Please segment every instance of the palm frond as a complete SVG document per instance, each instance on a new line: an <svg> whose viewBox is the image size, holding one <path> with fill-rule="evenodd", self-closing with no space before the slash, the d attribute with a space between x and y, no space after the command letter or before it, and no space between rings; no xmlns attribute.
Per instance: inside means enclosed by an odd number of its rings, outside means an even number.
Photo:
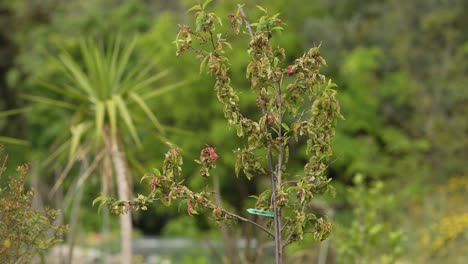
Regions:
<svg viewBox="0 0 468 264"><path fill-rule="evenodd" d="M130 132L131 135L134 141L136 142L137 146L141 146L141 143L138 136L136 129L134 125L133 120L124 101L123 100L120 95L115 95L113 98L116 104L119 111L119 113Z"/></svg>
<svg viewBox="0 0 468 264"><path fill-rule="evenodd" d="M71 81L77 85L77 87L86 93L92 98L96 99L96 92L91 85L88 77L74 60L70 54L66 52L65 52L61 54L60 53L59 58L62 62L65 68L70 74Z"/></svg>
<svg viewBox="0 0 468 264"><path fill-rule="evenodd" d="M19 139L11 137L0 136L0 143L7 144L16 145L29 146L30 144L30 142L26 140Z"/></svg>
<svg viewBox="0 0 468 264"><path fill-rule="evenodd" d="M65 97L67 97L80 100L81 101L88 101L88 97L84 96L83 95L83 94L78 92L74 89L67 85L63 85L60 87L52 83L42 80L38 80L37 82L40 86L58 94L62 95Z"/></svg>
<svg viewBox="0 0 468 264"><path fill-rule="evenodd" d="M66 140L51 153L41 164L42 167L49 167L54 164L52 163L56 161L57 161L58 157L63 156L67 157L66 156L66 153L64 156L63 154L67 149L69 147L70 143L71 140Z"/></svg>
<svg viewBox="0 0 468 264"><path fill-rule="evenodd" d="M121 88L123 88L127 86L117 85L115 84L120 83L126 69L128 69L130 56L132 55L136 42L136 38L133 38L133 39L127 47L123 48L122 53L122 55L119 60L116 69L117 67L116 74L117 72L115 79L113 83L115 86L115 91L112 92L116 92L121 93L126 91Z"/></svg>
<svg viewBox="0 0 468 264"><path fill-rule="evenodd" d="M30 95L20 94L20 97L31 101L48 105L55 106L61 108L72 110L76 110L76 106L72 104L61 101L48 98L40 96Z"/></svg>
<svg viewBox="0 0 468 264"><path fill-rule="evenodd" d="M88 122L82 122L75 126L72 126L71 129L72 136L71 141L69 157L69 160L72 160L73 157L76 156L77 149L80 144L80 140L90 127L92 125Z"/></svg>
<svg viewBox="0 0 468 264"><path fill-rule="evenodd" d="M152 121L153 125L157 128L160 133L164 134L164 130L160 122L159 121L150 109L143 99L135 93L131 92L133 93L130 93L130 98L134 100L140 107L145 113L150 120Z"/></svg>
<svg viewBox="0 0 468 264"><path fill-rule="evenodd" d="M21 108L18 108L4 111L0 111L0 118L4 118L10 116L19 114L24 113L30 110L32 108L30 107L25 107Z"/></svg>
<svg viewBox="0 0 468 264"><path fill-rule="evenodd" d="M151 99L155 97L160 96L175 89L185 85L189 82L187 81L180 81L180 82L173 84L167 85L167 86L156 89L153 91L146 93L140 97L144 100L146 100Z"/></svg>

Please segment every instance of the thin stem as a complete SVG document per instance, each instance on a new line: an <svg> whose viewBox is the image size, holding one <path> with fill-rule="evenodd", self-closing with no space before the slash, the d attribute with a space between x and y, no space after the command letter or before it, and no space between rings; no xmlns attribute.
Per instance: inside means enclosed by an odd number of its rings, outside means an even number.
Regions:
<svg viewBox="0 0 468 264"><path fill-rule="evenodd" d="M280 173L275 173L275 169L273 163L273 159L271 146L268 146L268 163L270 174L270 181L272 192L272 203L274 214L274 222L275 236L274 234L275 242L275 263L280 264L282 261L282 247L281 228L280 209L277 205L276 194L276 185L275 181L279 181L279 186L281 186L281 166L278 166L279 170L277 171ZM246 18L246 14L239 3L238 5L240 12L244 18L244 23L245 23L251 37L253 39L254 35L253 31L249 23ZM278 159L282 160L282 150L280 147ZM281 132L281 112L280 115L280 121L278 134L282 133ZM269 128L267 124L265 127L265 131L268 135ZM266 111L263 107L262 114L265 115Z"/></svg>
<svg viewBox="0 0 468 264"><path fill-rule="evenodd" d="M282 246L283 248L290 244L292 242L291 239L295 232L295 230L292 230L288 235L283 245ZM301 211L304 211L305 209L306 204L304 203L302 206Z"/></svg>
<svg viewBox="0 0 468 264"><path fill-rule="evenodd" d="M237 219L254 225L259 228L266 233L272 237L275 237L275 235L268 230L266 228L259 224L246 218L240 216L233 213L229 212L225 210L221 210L224 211L222 212L232 217Z"/></svg>
<svg viewBox="0 0 468 264"><path fill-rule="evenodd" d="M291 231L288 235L283 245L282 246L283 248L290 244L292 242L291 239L295 232L296 231Z"/></svg>
<svg viewBox="0 0 468 264"><path fill-rule="evenodd" d="M296 180L288 180L282 183L282 187L286 184L294 185L298 185L296 184L300 181Z"/></svg>
<svg viewBox="0 0 468 264"><path fill-rule="evenodd" d="M280 210L278 206L277 207L276 194L276 185L275 180L276 176L274 171L272 153L271 147L269 145L268 150L268 158L269 168L271 172L270 175L270 182L272 190L272 204L274 211L274 219L275 237L274 235L275 241L275 260L276 264L280 264L281 262L282 249L281 244L281 229L280 214ZM266 125L265 130L269 131L268 130L268 127Z"/></svg>
<svg viewBox="0 0 468 264"><path fill-rule="evenodd" d="M250 24L247 20L248 19L243 19L250 36L252 39L254 36L254 34L252 28ZM238 7L240 10L241 15L245 18L246 18L246 15L243 9L241 4L238 4Z"/></svg>
<svg viewBox="0 0 468 264"><path fill-rule="evenodd" d="M215 45L213 35L211 31L210 34L210 40L214 51L215 49L216 51L216 46Z"/></svg>
<svg viewBox="0 0 468 264"><path fill-rule="evenodd" d="M231 217L238 220L254 225L272 237L276 236L266 228L263 226L253 221L233 213L221 208L220 208L222 213ZM197 195L198 194L193 191L185 186L179 186L183 189L181 191L184 195L181 194L178 198L182 197L193 197ZM125 206L129 208L135 207L139 203L137 199L132 199L134 200L121 200L118 202L124 202ZM199 204L204 208L209 209L211 210L219 208L219 206L210 203L206 204L201 203L203 204ZM149 199L148 202L151 203L155 201L162 199L160 198L152 198L154 199ZM112 206L112 203L108 204Z"/></svg>
<svg viewBox="0 0 468 264"><path fill-rule="evenodd" d="M187 50L191 50L192 51L198 55L204 56L203 57L208 55L208 53L201 49L196 49L191 46L187 46Z"/></svg>
<svg viewBox="0 0 468 264"><path fill-rule="evenodd" d="M281 141L277 147L278 151L278 159L276 177L276 181L281 191L282 187L282 173L283 159L284 143ZM278 118L278 135L282 140L282 116L283 118L282 110L281 89L281 88L283 76L282 74L279 84L280 83L278 87L277 86L278 113L279 117ZM278 213L278 219L277 223L275 221L275 228L278 223L278 228L281 227L281 221L280 208L276 209L274 214ZM281 245L281 230L279 231L280 235L280 242L279 247L283 248L284 246Z"/></svg>
<svg viewBox="0 0 468 264"><path fill-rule="evenodd" d="M279 135L280 133L280 132L272 127L269 128L271 129Z"/></svg>
<svg viewBox="0 0 468 264"><path fill-rule="evenodd" d="M279 85L274 85L277 86L278 114L279 115L278 120L278 136L282 139L282 119L283 115L282 110L281 87L283 78L282 74L279 83ZM276 176L277 178L278 185L281 189L282 183L282 175L283 155L284 148L283 144L284 144L281 140L281 142L278 147L279 152L278 155L278 164Z"/></svg>
<svg viewBox="0 0 468 264"><path fill-rule="evenodd" d="M282 229L281 227L281 232L284 230L289 223L289 220L287 220L283 225Z"/></svg>

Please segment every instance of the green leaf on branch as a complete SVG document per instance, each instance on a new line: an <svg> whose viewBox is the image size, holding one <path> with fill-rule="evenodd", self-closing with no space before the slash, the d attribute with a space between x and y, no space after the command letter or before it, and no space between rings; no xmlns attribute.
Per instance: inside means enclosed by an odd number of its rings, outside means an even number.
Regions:
<svg viewBox="0 0 468 264"><path fill-rule="evenodd" d="M151 178L155 177L154 176L153 174L148 173L146 174L140 179L140 183L141 183L145 180Z"/></svg>
<svg viewBox="0 0 468 264"><path fill-rule="evenodd" d="M198 11L203 9L202 8L200 5L196 5L187 10L187 13L194 11Z"/></svg>
<svg viewBox="0 0 468 264"><path fill-rule="evenodd" d="M205 56L201 62L200 65L200 74L202 74L206 66L209 59L209 56Z"/></svg>
<svg viewBox="0 0 468 264"><path fill-rule="evenodd" d="M201 30L205 17L205 13L204 11L200 11L198 14L198 15L195 22L196 30L197 32Z"/></svg>
<svg viewBox="0 0 468 264"><path fill-rule="evenodd" d="M209 4L214 0L206 0L202 5L202 9L204 10L208 4Z"/></svg>
<svg viewBox="0 0 468 264"><path fill-rule="evenodd" d="M102 195L98 197L93 200L92 204L93 208L95 204L99 202L98 210L98 214L100 214L101 210L103 205L107 203L108 197L104 195Z"/></svg>
<svg viewBox="0 0 468 264"><path fill-rule="evenodd" d="M268 11L264 8L258 5L256 5L257 8L266 14L267 12Z"/></svg>

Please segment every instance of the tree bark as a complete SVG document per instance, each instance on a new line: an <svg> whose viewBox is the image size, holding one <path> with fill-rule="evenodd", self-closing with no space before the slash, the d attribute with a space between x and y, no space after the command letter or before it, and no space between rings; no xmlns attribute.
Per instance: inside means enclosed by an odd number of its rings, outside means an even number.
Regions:
<svg viewBox="0 0 468 264"><path fill-rule="evenodd" d="M111 147L110 140L106 140L105 145L105 153L103 161L103 165L101 169L102 181L102 193L107 196L111 195L111 189L113 185L112 176L113 174L111 152L112 153ZM110 235L109 229L110 231L110 213L108 208L105 205L102 209L102 219L103 223L102 228L102 236L105 242L103 249L104 254L103 263L105 264L109 263L109 256L111 252L109 242ZM106 130L104 130L104 135L106 135ZM116 195L114 193L112 195Z"/></svg>
<svg viewBox="0 0 468 264"><path fill-rule="evenodd" d="M277 191L276 184L277 178L274 169L272 158L272 152L271 147L268 147L268 157L270 172L270 177L272 192L272 205L274 213L275 247L275 264L282 264L282 243L281 228L280 209L277 204L277 197L276 195Z"/></svg>
<svg viewBox="0 0 468 264"><path fill-rule="evenodd" d="M119 199L126 201L130 200L130 193L129 184L127 180L128 179L127 175L129 175L128 167L126 158L118 140L111 140L112 144L112 157L114 168L116 173L118 194ZM121 260L123 264L128 264L132 263L132 222L131 209L126 214L120 214L121 247Z"/></svg>

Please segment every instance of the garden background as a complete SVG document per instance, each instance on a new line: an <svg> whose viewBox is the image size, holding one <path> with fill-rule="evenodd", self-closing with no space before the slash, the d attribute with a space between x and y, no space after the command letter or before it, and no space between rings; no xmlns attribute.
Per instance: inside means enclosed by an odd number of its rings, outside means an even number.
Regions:
<svg viewBox="0 0 468 264"><path fill-rule="evenodd" d="M336 1L271 0L267 1L248 1L244 7L247 17L257 18L261 12L254 6L261 5L273 13L279 13L286 30L272 36L274 41L286 49L289 63L317 44L328 65L324 72L338 84L338 97L345 120L339 121L328 169L336 194L317 197L324 209L322 213L333 219L334 230L328 241L319 243L309 239L288 248L287 255L291 263L424 263L465 263L468 259L468 76L468 2L463 0L438 1L434 0ZM214 146L219 156L216 172L224 205L243 215L251 203L249 196L256 194L262 182L257 179L236 178L234 172L235 155L233 151L241 142L235 135L236 131L227 125L213 89L214 79L199 71L199 61L185 54L176 58L175 37L181 24L190 23L186 12L196 1L100 0L9 0L0 2L0 140L9 156L7 170L0 180L0 185L6 186L6 175L14 174L15 167L26 162L32 163L26 182L38 192L33 204L35 208L49 206L63 210L63 222L70 225L64 241L81 248L89 247L113 254L119 253L119 217L111 214L107 224L110 234L101 234L107 220L91 203L102 191L105 173L101 169L89 170L100 153L92 147L81 144L91 132L83 121L96 119L88 112L101 106L80 103L79 96L62 87L66 78L58 57L77 58L77 66L87 63L79 56L84 44L94 41L104 46L118 42L123 47L133 47L133 53L127 62L140 72L147 71L152 85L139 95L146 101L142 104L137 99L125 103L133 122L130 126L126 117L117 124L128 163L134 195L148 192L149 186L139 180L144 174L161 165L170 142L183 149L185 182L194 188L203 188L203 178L199 176L197 164L193 162L206 145ZM197 241L225 241L225 250L214 247L186 253L180 261L187 263L219 261L229 255L226 231L234 239L254 232L244 225L230 226L220 232L219 225L209 220L210 214L190 217L176 204L170 207L154 204L146 210L133 214L134 238L153 237L193 239ZM249 56L242 47L229 53L233 86L240 92L242 113L255 116L257 105L244 74ZM237 9L237 1L218 0L209 7L224 19ZM303 143L291 146L291 168L301 170L306 162ZM232 45L247 46L249 34L242 34L243 41L235 40ZM117 182L110 180L107 187L112 191ZM161 252L159 260L174 257ZM143 261L144 256L135 256L135 262ZM324 242L328 251L323 261Z"/></svg>

